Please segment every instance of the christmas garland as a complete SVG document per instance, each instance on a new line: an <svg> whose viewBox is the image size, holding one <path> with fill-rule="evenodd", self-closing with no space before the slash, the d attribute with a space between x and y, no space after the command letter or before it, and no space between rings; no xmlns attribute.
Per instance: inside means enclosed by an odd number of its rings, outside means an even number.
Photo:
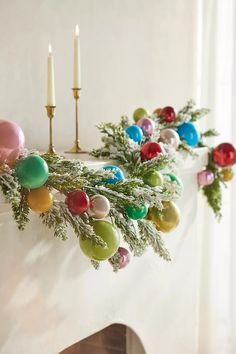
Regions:
<svg viewBox="0 0 236 354"><path fill-rule="evenodd" d="M169 106L157 109L151 114L145 108L139 108L134 111L133 116L135 124L130 125L128 117L122 117L119 124L103 123L98 127L103 136L103 147L92 152L93 156L111 159L116 161L125 168L130 178L137 177L148 183L148 177L151 181L158 174L157 178L161 179L163 175L157 173L158 168L155 168L155 163L144 171L144 164L142 160L151 159L162 150L163 143L165 151L172 149L172 157L174 161L178 161L174 151L183 151L189 154L194 158L197 154L195 148L200 147L208 147L208 163L203 170L198 173L197 180L200 188L207 199L208 203L219 220L221 216L222 198L222 186L226 186L225 182L230 181L233 177L233 171L231 167L236 161L236 151L233 145L229 143L224 143L219 145L213 149L206 144L206 138L218 136L218 133L214 128L200 133L197 129L194 123L209 113L209 109L203 108L197 110L193 100L189 100L183 108L176 113L173 107ZM181 183L177 177L172 175L170 179L177 181L181 186Z"/></svg>
<svg viewBox="0 0 236 354"><path fill-rule="evenodd" d="M162 211L169 208L172 213L172 224L165 226L170 229L176 227L179 222L179 211L173 201L179 197L181 187L166 178L159 187L152 187L139 178L125 177L123 171L117 166L109 165L97 170L88 169L80 160L69 160L58 155L40 154L23 150L24 145L23 132L15 123L7 121L0 121L0 187L7 202L11 204L13 216L20 230L24 230L30 218L30 211L38 213L43 224L48 228L53 230L55 236L63 240L67 239L67 228L71 227L78 238L81 249L85 255L90 258L94 267L98 268L101 261L108 260L115 271L124 267L130 262L130 251L136 256L141 256L149 246L164 259L170 261L170 256L162 239L162 233L153 221L150 211L157 214L160 220ZM152 160L136 166L136 171L140 177L152 168L157 169L163 168L173 170L175 161L171 153L167 150ZM125 248L120 246L120 235L129 246L129 251ZM130 140L123 134L123 144L131 144ZM5 135L8 139L2 139Z"/></svg>
<svg viewBox="0 0 236 354"><path fill-rule="evenodd" d="M125 267L130 262L130 251L135 256L141 256L149 246L163 259L170 261L171 257L163 242L162 234L173 230L178 226L180 219L180 211L174 201L180 197L183 187L181 180L176 174L178 162L176 150L183 150L193 156L197 155L193 148L206 145L204 138L217 135L213 129L200 134L193 123L208 113L207 109L195 109L193 101L189 101L187 105L177 113L170 107L158 109L151 116L145 109L138 109L133 113L136 124L130 125L127 117L122 117L120 124L103 123L98 127L103 135L103 147L92 152L92 156L105 158L117 162L118 166L108 165L101 169L91 170L80 161L67 159L54 154L41 154L24 150L24 133L14 122L0 120L0 187L7 202L11 204L13 216L20 230L24 230L30 218L30 211L38 213L43 224L54 232L55 237L66 240L68 227L72 228L79 241L82 252L90 258L94 267L98 268L102 261L108 260L115 271ZM209 162L205 169L198 174L198 182L210 205L219 218L221 214L221 186L233 176L231 167L236 161L236 153L232 144L224 143L213 149L209 148ZM130 249L120 247L120 236Z"/></svg>

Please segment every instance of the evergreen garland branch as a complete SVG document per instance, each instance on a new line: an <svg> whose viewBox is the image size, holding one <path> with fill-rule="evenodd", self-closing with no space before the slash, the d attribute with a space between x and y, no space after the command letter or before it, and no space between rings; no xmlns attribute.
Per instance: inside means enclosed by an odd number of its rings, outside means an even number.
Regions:
<svg viewBox="0 0 236 354"><path fill-rule="evenodd" d="M0 183L1 189L5 198L7 202L11 204L12 211L14 216L14 218L18 226L19 230L24 230L26 225L29 221L29 216L28 218L29 210L28 205L27 205L25 193L19 184L14 177L14 175L10 173L7 173L0 176Z"/></svg>
<svg viewBox="0 0 236 354"><path fill-rule="evenodd" d="M166 248L163 241L161 236L161 232L157 230L155 226L151 221L143 219L138 221L139 231L143 239L145 239L148 244L153 248L154 252L159 254L160 257L167 261L171 261L171 257L168 250Z"/></svg>

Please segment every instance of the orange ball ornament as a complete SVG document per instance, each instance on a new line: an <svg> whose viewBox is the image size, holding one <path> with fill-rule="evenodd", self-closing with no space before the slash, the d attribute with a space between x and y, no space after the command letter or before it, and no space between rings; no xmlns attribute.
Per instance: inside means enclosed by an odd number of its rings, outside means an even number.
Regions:
<svg viewBox="0 0 236 354"><path fill-rule="evenodd" d="M234 173L232 168L226 168L224 169L223 169L221 173L222 173L223 180L226 182L228 182L232 180L234 176Z"/></svg>
<svg viewBox="0 0 236 354"><path fill-rule="evenodd" d="M30 209L38 213L42 213L46 212L50 210L53 204L53 196L51 192L46 187L42 187L40 188L34 189L30 191L27 198L28 204Z"/></svg>

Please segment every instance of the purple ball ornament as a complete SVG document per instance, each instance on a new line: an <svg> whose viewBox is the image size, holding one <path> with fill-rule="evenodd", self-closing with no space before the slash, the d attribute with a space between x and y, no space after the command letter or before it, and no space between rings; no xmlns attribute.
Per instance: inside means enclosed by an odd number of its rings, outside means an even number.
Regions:
<svg viewBox="0 0 236 354"><path fill-rule="evenodd" d="M4 120L0 120L0 163L6 162L6 163L10 162L12 165L14 162L20 154L23 150L25 141L24 134L22 130L15 122Z"/></svg>
<svg viewBox="0 0 236 354"><path fill-rule="evenodd" d="M136 124L142 129L144 136L149 136L153 135L155 127L155 124L153 120L149 118L144 117L140 119L139 119L137 123Z"/></svg>
<svg viewBox="0 0 236 354"><path fill-rule="evenodd" d="M206 186L211 185L214 181L214 173L210 170L204 170L200 172L197 175L198 184L202 186Z"/></svg>

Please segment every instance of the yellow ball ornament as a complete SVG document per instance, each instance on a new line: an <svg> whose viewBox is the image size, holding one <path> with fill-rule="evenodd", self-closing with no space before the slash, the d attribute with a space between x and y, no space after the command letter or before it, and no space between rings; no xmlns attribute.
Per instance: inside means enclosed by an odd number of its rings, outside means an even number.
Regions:
<svg viewBox="0 0 236 354"><path fill-rule="evenodd" d="M223 179L226 182L231 181L233 179L234 175L233 169L231 168L226 168L224 169L223 169L221 173L222 173Z"/></svg>
<svg viewBox="0 0 236 354"><path fill-rule="evenodd" d="M42 187L40 188L31 190L28 195L27 199L30 210L31 209L36 212L41 213L48 212L46 211L50 210L53 204L53 196L51 192L46 187Z"/></svg>
<svg viewBox="0 0 236 354"><path fill-rule="evenodd" d="M153 221L153 222L156 226L158 230L162 231L163 233L167 233L175 229L178 225L180 221L180 211L178 207L174 202L170 201L168 202L163 202L163 210L161 210L155 207L151 208L148 215L149 219Z"/></svg>

